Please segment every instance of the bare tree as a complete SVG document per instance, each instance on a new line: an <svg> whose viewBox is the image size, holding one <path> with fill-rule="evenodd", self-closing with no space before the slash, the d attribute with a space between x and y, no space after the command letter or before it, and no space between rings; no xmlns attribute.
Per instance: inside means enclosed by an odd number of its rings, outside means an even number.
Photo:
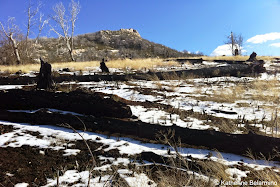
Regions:
<svg viewBox="0 0 280 187"><path fill-rule="evenodd" d="M231 31L231 35L227 37L227 41L226 39L225 44L229 44L232 52L233 57L234 56L243 54L241 52L243 44L243 36L240 34L238 35L232 32Z"/></svg>
<svg viewBox="0 0 280 187"><path fill-rule="evenodd" d="M14 55L15 55L17 64L23 63L21 61L21 60L19 52L18 45L19 44L14 36L19 33L19 29L17 25L14 22L15 18L14 17L10 17L7 22L7 24L6 29L2 23L1 21L0 24L2 28L2 32L4 35L8 40L12 47Z"/></svg>
<svg viewBox="0 0 280 187"><path fill-rule="evenodd" d="M74 0L71 0L71 2L69 5L70 16L68 16L67 17L65 8L62 2L58 3L53 7L54 15L52 18L58 25L60 29L60 31L51 26L51 30L55 32L58 36L64 40L70 56L72 61L75 61L73 53L74 45L74 35L75 25L77 18L77 16L80 11L80 6L79 2L75 2ZM69 29L71 26L71 32Z"/></svg>
<svg viewBox="0 0 280 187"><path fill-rule="evenodd" d="M41 7L42 7L42 3L40 1L38 4L35 8L33 8L34 6L35 5L31 4L31 0L29 0L29 4L27 10L27 14L28 18L26 28L27 26L26 41L27 41L29 37L31 28L35 25L36 25L36 20L35 18L37 14L38 14Z"/></svg>

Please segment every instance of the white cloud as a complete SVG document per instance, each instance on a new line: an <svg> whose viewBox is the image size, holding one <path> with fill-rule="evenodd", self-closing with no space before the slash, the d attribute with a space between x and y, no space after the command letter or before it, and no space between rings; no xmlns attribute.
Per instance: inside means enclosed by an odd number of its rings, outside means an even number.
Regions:
<svg viewBox="0 0 280 187"><path fill-rule="evenodd" d="M219 46L209 55L212 56L220 56L224 55L228 56L232 55L231 46L229 44L226 44Z"/></svg>
<svg viewBox="0 0 280 187"><path fill-rule="evenodd" d="M280 43L273 43L268 46L276 47L280 47Z"/></svg>
<svg viewBox="0 0 280 187"><path fill-rule="evenodd" d="M216 48L210 55L211 56L224 56L222 55L228 56L232 56L232 53L231 44L223 44L225 45L221 45ZM242 48L241 49L242 53L248 52Z"/></svg>
<svg viewBox="0 0 280 187"><path fill-rule="evenodd" d="M254 43L254 44L258 44L266 42L270 40L273 40L280 39L280 33L278 32L272 32L274 33L269 33L261 35L257 35L248 39L247 42Z"/></svg>

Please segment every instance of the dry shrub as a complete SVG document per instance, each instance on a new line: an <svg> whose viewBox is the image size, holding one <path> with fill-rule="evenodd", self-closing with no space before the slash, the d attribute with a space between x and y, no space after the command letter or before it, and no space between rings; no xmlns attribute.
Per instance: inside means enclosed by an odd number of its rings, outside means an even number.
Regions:
<svg viewBox="0 0 280 187"><path fill-rule="evenodd" d="M234 123L228 120L225 120L221 118L221 120L219 120L219 121L215 123L216 124L214 125L218 127L220 132L231 133L236 132L234 131L238 130L237 126L233 124Z"/></svg>
<svg viewBox="0 0 280 187"><path fill-rule="evenodd" d="M173 71L174 72L163 72L162 75L163 79L166 80L180 80L181 79L177 74L177 73Z"/></svg>
<svg viewBox="0 0 280 187"><path fill-rule="evenodd" d="M266 167L262 169L257 170L255 169L251 169L250 172L250 176L251 176L258 179L258 181L264 181L275 182L278 184L270 186L279 186L280 182L280 175L279 171L280 168L273 166L274 167ZM250 149L247 152L246 156L253 160L266 160L267 162L266 166L267 165L269 166L269 161L273 160L271 159L278 158L279 160L280 154L278 151L274 150L274 153L268 158L263 155L259 156L254 155Z"/></svg>
<svg viewBox="0 0 280 187"><path fill-rule="evenodd" d="M159 187L167 187L188 186L209 186L209 185L208 181L202 180L194 175L190 174L184 170L179 169L175 168L176 166L172 168L169 168L159 167L156 173L158 177L159 180L157 181L156 182Z"/></svg>

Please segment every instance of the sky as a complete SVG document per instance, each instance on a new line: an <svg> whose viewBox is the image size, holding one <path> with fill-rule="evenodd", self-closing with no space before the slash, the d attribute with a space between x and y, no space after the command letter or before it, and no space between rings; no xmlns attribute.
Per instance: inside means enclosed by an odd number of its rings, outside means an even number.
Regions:
<svg viewBox="0 0 280 187"><path fill-rule="evenodd" d="M280 0L210 0L140 0L80 0L81 10L76 25L75 35L96 32L100 30L118 30L122 28L132 28L137 30L143 38L154 42L159 43L180 51L186 50L194 53L199 51L207 55L230 55L229 47L224 45L225 39L229 36L231 32L242 35L244 39L243 50L243 55L250 55L254 50L258 55L275 56L280 56ZM27 15L26 12L29 0L0 0L0 21L5 23L9 17L14 17L22 32L26 32ZM41 10L47 18L53 14L52 7L60 0L40 0L43 4ZM48 37L55 37L55 33L51 32L47 26L42 34ZM67 9L70 0L61 0ZM36 4L37 0L31 0L32 4ZM35 30L33 36L35 37Z"/></svg>

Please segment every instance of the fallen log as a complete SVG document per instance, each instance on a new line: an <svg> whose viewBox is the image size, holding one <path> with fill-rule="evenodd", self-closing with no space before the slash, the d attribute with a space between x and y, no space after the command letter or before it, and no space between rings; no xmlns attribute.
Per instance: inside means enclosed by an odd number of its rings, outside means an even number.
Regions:
<svg viewBox="0 0 280 187"><path fill-rule="evenodd" d="M117 102L112 99L108 98L104 98L101 94L97 93L93 93L89 94L84 92L80 90L73 91L68 93L62 92L49 92L40 90L28 91L20 90L16 90L0 91L0 109L21 110L34 110L42 108L53 108L65 111L70 111L75 112L81 114L85 114L94 116L99 117L111 117L122 118L131 117L132 113L129 107L124 104L120 102Z"/></svg>
<svg viewBox="0 0 280 187"><path fill-rule="evenodd" d="M156 72L141 73L127 74L126 75L122 74L106 74L84 75L65 75L61 76L53 77L54 82L59 83L66 81L72 81L85 82L96 81L94 82L103 81L125 81L134 79L139 80L152 80L153 76L157 76L161 80L166 80L173 77L174 78L179 77L183 78L188 77L204 77L211 78L209 77L230 76L254 76L259 73L266 72L265 68L263 67L263 63L255 64L256 63L251 64L247 64L230 64L222 66L205 68L195 69L180 70L176 71ZM37 78L19 76L14 78L4 77L0 77L0 85L4 85L9 84L13 85L24 84L31 84L35 82Z"/></svg>
<svg viewBox="0 0 280 187"><path fill-rule="evenodd" d="M248 150L251 150L254 155L261 156L261 154L267 157L272 156L274 150L279 152L280 139L271 137L263 136L251 133L247 134L232 134L220 132L213 130L200 130L184 128L176 126L168 127L155 124L150 124L139 121L124 119L95 117L95 118L88 116L81 116L79 117L86 126L87 131L104 134L108 136L118 136L131 138L145 142L158 143L163 143L157 140L159 132L167 133L170 128L176 132L174 138L176 141L179 137L181 141L181 147L201 148L202 149L217 150L221 152L231 153L246 156ZM38 112L34 113L25 113L21 112L13 113L2 110L0 113L0 120L2 120L20 123L30 123L36 125L53 125L67 123L77 130L84 130L83 124L75 116L58 114L59 113L42 113ZM278 157L273 159L280 161Z"/></svg>

